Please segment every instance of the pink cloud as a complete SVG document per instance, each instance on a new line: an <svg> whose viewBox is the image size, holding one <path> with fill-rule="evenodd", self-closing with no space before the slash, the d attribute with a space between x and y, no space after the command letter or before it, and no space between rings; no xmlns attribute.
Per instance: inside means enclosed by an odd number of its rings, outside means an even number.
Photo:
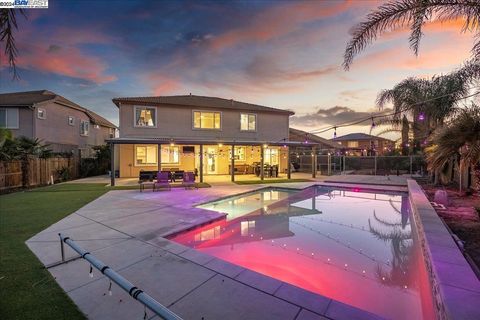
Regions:
<svg viewBox="0 0 480 320"><path fill-rule="evenodd" d="M297 2L289 3L274 7L257 14L249 24L244 27L239 28L228 31L212 39L211 46L214 50L222 50L226 48L231 47L250 42L263 42L286 35L294 31L301 25L305 23L341 14L354 6L358 5L358 1L348 0L344 1L338 1L326 6L326 2L318 1Z"/></svg>
<svg viewBox="0 0 480 320"><path fill-rule="evenodd" d="M18 67L52 73L65 76L87 80L99 84L113 81L117 79L117 76L105 74L108 67L107 62L98 57L84 53L78 46L79 44L94 43L112 43L113 39L108 36L98 32L93 29L84 29L65 27L57 28L53 30L45 29L36 30L30 25L26 25L18 37L17 44L19 51L17 62Z"/></svg>

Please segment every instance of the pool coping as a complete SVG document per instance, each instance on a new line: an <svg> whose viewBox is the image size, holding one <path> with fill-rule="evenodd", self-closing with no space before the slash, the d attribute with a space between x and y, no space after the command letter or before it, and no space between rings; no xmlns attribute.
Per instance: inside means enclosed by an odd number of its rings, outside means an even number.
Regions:
<svg viewBox="0 0 480 320"><path fill-rule="evenodd" d="M480 281L465 258L450 232L429 201L420 185L414 180L408 178L407 182L413 217L419 236L429 279L437 319L480 319L480 309L477 304L480 300Z"/></svg>

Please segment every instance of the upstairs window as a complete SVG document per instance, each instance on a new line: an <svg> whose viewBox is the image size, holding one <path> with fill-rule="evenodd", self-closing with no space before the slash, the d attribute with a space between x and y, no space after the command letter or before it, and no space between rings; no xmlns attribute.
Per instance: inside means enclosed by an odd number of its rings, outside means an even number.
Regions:
<svg viewBox="0 0 480 320"><path fill-rule="evenodd" d="M347 147L352 148L358 148L359 146L359 145L358 141L348 141L347 143Z"/></svg>
<svg viewBox="0 0 480 320"><path fill-rule="evenodd" d="M241 131L256 131L256 115L254 114L241 114L240 117L240 127Z"/></svg>
<svg viewBox="0 0 480 320"><path fill-rule="evenodd" d="M88 136L89 132L89 121L86 121L82 120L80 126L80 135L84 136Z"/></svg>
<svg viewBox="0 0 480 320"><path fill-rule="evenodd" d="M72 116L68 116L68 124L72 126L76 125L75 124L75 118Z"/></svg>
<svg viewBox="0 0 480 320"><path fill-rule="evenodd" d="M134 108L135 118L135 127L152 127L152 128L156 127L156 108L154 107L145 107L137 106Z"/></svg>
<svg viewBox="0 0 480 320"><path fill-rule="evenodd" d="M111 138L115 138L115 128L109 128L109 137Z"/></svg>
<svg viewBox="0 0 480 320"><path fill-rule="evenodd" d="M18 129L19 127L19 113L18 108L0 108L0 128L14 129Z"/></svg>
<svg viewBox="0 0 480 320"><path fill-rule="evenodd" d="M157 145L136 145L135 148L135 165L138 166L152 166L157 165Z"/></svg>
<svg viewBox="0 0 480 320"><path fill-rule="evenodd" d="M196 129L221 129L221 113L219 112L210 112L198 111L194 111L193 114L193 127Z"/></svg>
<svg viewBox="0 0 480 320"><path fill-rule="evenodd" d="M38 108L37 111L37 117L40 119L46 119L46 110L42 108Z"/></svg>

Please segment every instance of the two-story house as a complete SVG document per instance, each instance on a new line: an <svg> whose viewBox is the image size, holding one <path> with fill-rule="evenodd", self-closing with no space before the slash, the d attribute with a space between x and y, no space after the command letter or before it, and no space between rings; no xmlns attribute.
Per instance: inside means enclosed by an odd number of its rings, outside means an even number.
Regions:
<svg viewBox="0 0 480 320"><path fill-rule="evenodd" d="M117 154L111 159L116 159L113 165L121 177L138 177L140 171L172 170L196 171L202 182L204 175L230 175L233 182L236 174L256 174L262 179L273 171L277 174L283 174L290 177L289 155L288 146L307 145L312 146L316 144L289 140L289 117L295 113L290 111L236 101L222 98L187 95L181 96L114 98L113 103L119 107L120 137L108 141L117 147L111 149ZM112 175L112 185L114 182L114 175Z"/></svg>
<svg viewBox="0 0 480 320"><path fill-rule="evenodd" d="M81 152L88 155L92 146L103 145L106 139L114 138L116 133L116 126L101 116L59 95L47 90L36 91L7 93L0 94L0 127L9 129L15 137L23 136L34 139L38 138L45 144L49 144L49 149L55 152Z"/></svg>
<svg viewBox="0 0 480 320"><path fill-rule="evenodd" d="M384 138L363 133L352 133L346 135L337 137L331 140L332 142L336 142L342 149L350 155L366 156L383 155L394 150L395 142Z"/></svg>

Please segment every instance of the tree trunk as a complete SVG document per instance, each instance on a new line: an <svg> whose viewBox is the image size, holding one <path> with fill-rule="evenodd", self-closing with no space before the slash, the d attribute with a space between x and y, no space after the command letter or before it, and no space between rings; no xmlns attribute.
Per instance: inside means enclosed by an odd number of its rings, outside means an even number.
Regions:
<svg viewBox="0 0 480 320"><path fill-rule="evenodd" d="M30 168L29 164L29 160L28 155L27 157L23 157L21 161L22 180L22 187L25 188L29 186Z"/></svg>

